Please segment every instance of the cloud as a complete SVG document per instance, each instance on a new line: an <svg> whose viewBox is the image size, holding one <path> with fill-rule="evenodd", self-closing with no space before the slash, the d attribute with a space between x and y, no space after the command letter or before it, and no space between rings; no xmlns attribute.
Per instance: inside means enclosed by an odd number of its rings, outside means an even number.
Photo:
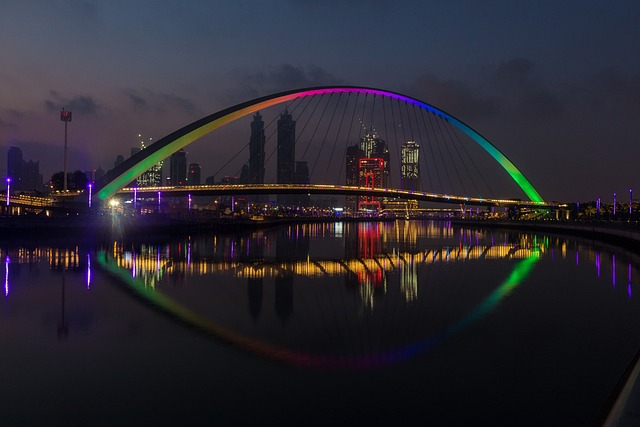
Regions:
<svg viewBox="0 0 640 427"><path fill-rule="evenodd" d="M6 122L1 116L0 118L0 129L11 129L16 127L16 125L15 124Z"/></svg>
<svg viewBox="0 0 640 427"><path fill-rule="evenodd" d="M619 114L636 118L640 112L640 74L629 76L625 76L618 70L614 68L608 68L596 74L589 83L592 90L597 93L597 98L608 111L614 114Z"/></svg>
<svg viewBox="0 0 640 427"><path fill-rule="evenodd" d="M194 102L189 99L179 96L171 94L158 93L148 90L128 90L124 92L128 98L133 109L138 112L146 112L156 114L161 114L173 111L179 111L191 116L199 112Z"/></svg>
<svg viewBox="0 0 640 427"><path fill-rule="evenodd" d="M467 120L488 115L496 114L498 111L498 105L495 99L483 95L469 86L459 81L453 80L443 80L429 73L418 77L409 91L418 98L462 119Z"/></svg>
<svg viewBox="0 0 640 427"><path fill-rule="evenodd" d="M80 95L70 98L64 97L54 90L50 90L50 99L46 99L44 102L45 109L49 112L54 112L62 109L63 108L77 114L92 116L96 115L100 112L101 108L96 102L92 96Z"/></svg>
<svg viewBox="0 0 640 427"><path fill-rule="evenodd" d="M319 66L313 64L305 66L296 66L287 63L274 66L268 66L258 70L240 69L236 69L233 74L233 78L237 83L237 88L231 91L226 101L229 103L234 103L245 100L252 99L269 94L291 89L328 85L335 85L344 84L343 80L335 76Z"/></svg>
<svg viewBox="0 0 640 427"><path fill-rule="evenodd" d="M20 128L19 124L24 117L25 113L15 110L11 109L0 110L0 130L6 131L10 131L16 130Z"/></svg>
<svg viewBox="0 0 640 427"><path fill-rule="evenodd" d="M534 69L534 63L528 59L520 58L514 58L499 65L495 73L495 79L502 87L518 87L520 88L527 85L532 74L532 70Z"/></svg>

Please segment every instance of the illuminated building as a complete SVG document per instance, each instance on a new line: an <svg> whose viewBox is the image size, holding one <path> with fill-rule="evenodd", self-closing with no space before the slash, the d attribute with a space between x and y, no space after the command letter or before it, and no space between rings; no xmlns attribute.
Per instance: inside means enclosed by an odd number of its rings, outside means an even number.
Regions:
<svg viewBox="0 0 640 427"><path fill-rule="evenodd" d="M381 188L388 188L389 186L390 167L389 158L389 153L386 142L379 137L376 131L372 128L359 140L359 147L362 152L362 156L366 158L375 158L382 159L384 163L383 166L383 171L381 184Z"/></svg>
<svg viewBox="0 0 640 427"><path fill-rule="evenodd" d="M360 158L358 164L359 187L376 188L384 188L385 161L381 158ZM375 209L379 211L381 207L381 201L379 197L363 196L359 196L358 209Z"/></svg>
<svg viewBox="0 0 640 427"><path fill-rule="evenodd" d="M415 191L419 189L419 145L414 141L408 141L402 144L401 157L401 179L402 189Z"/></svg>
<svg viewBox="0 0 640 427"><path fill-rule="evenodd" d="M136 182L138 187L154 187L162 185L162 174L163 160L154 165L137 178ZM140 135L137 135L141 138L140 141L140 148L135 147L131 149L131 154L132 156L138 152L143 150L146 148L145 144ZM149 142L153 139L149 138Z"/></svg>
<svg viewBox="0 0 640 427"><path fill-rule="evenodd" d="M372 127L360 140L358 144L347 147L346 154L346 185L373 188L388 188L390 172L389 152L385 141L380 138ZM362 209L372 209L381 210L382 199L378 197L352 196L346 196L346 207L352 211Z"/></svg>

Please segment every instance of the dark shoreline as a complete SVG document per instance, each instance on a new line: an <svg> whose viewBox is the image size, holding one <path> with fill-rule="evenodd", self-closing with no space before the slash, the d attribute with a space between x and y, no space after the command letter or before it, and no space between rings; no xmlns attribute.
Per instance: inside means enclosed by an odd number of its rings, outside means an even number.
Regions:
<svg viewBox="0 0 640 427"><path fill-rule="evenodd" d="M75 238L91 241L137 238L143 236L168 237L201 232L234 233L264 229L283 225L301 223L365 222L370 221L395 221L395 218L308 217L288 217L266 218L262 220L254 220L247 218L213 218L173 217L165 215L123 216L100 216L79 214L60 217L0 217L0 240Z"/></svg>
<svg viewBox="0 0 640 427"><path fill-rule="evenodd" d="M640 223L632 222L579 221L512 221L465 219L451 219L452 225L468 228L488 228L529 232L538 232L577 237L614 245L640 254Z"/></svg>

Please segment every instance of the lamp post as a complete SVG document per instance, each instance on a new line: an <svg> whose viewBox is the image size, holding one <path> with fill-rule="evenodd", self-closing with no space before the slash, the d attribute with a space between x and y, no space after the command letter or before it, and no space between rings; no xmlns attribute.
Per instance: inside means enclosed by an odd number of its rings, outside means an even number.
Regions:
<svg viewBox="0 0 640 427"><path fill-rule="evenodd" d="M63 175L64 173L63 180L63 190L66 192L68 188L67 181L67 125L72 119L72 111L67 111L63 108L60 114L60 120L64 122L65 124L64 148L64 166Z"/></svg>
<svg viewBox="0 0 640 427"><path fill-rule="evenodd" d="M7 216L11 215L10 214L9 206L10 204L10 187L11 179L10 177L6 177L7 188L6 199L6 204Z"/></svg>
<svg viewBox="0 0 640 427"><path fill-rule="evenodd" d="M8 207L10 204L10 187L11 179L12 178L8 177L6 179L7 186L6 201L6 206Z"/></svg>

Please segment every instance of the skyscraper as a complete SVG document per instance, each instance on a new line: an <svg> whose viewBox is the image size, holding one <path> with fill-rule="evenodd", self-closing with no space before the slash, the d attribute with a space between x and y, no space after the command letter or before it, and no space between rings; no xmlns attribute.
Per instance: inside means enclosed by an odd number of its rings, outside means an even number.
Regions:
<svg viewBox="0 0 640 427"><path fill-rule="evenodd" d="M401 157L401 179L402 189L416 191L414 190L419 190L419 145L414 141L410 140L402 144Z"/></svg>
<svg viewBox="0 0 640 427"><path fill-rule="evenodd" d="M40 191L44 190L43 179L42 175L39 171L39 161L34 161L30 160L23 162L22 173L22 190L29 191Z"/></svg>
<svg viewBox="0 0 640 427"><path fill-rule="evenodd" d="M154 187L162 185L162 176L163 160L154 165L137 178L137 186L142 187ZM131 154L132 156L138 152L145 149L146 147L145 143L140 134L138 136L140 139L140 147L135 147L131 148ZM149 142L153 139L149 138Z"/></svg>
<svg viewBox="0 0 640 427"><path fill-rule="evenodd" d="M186 184L187 178L187 164L186 153L182 148L180 150L172 154L170 158L170 181L171 185L176 186L181 186Z"/></svg>
<svg viewBox="0 0 640 427"><path fill-rule="evenodd" d="M24 161L22 151L19 147L11 146L7 152L7 177L11 178L11 186L13 191L44 191L43 178L39 171L39 161Z"/></svg>
<svg viewBox="0 0 640 427"><path fill-rule="evenodd" d="M346 184L364 187L375 188L389 188L390 164L390 158L388 149L385 141L380 138L372 126L359 141L357 145L354 145L347 148L346 159ZM353 210L364 208L371 209L380 209L383 200L378 197L361 196L357 198L350 196L346 198L346 206Z"/></svg>
<svg viewBox="0 0 640 427"><path fill-rule="evenodd" d="M295 175L295 143L296 133L295 126L296 122L293 119L291 114L285 109L277 123L277 183L282 184L289 184L294 183ZM288 205L292 204L294 199L285 195L278 195L278 204L283 205Z"/></svg>
<svg viewBox="0 0 640 427"><path fill-rule="evenodd" d="M310 182L308 163L305 161L296 161L296 164L294 182L297 184L309 184ZM310 203L310 196L307 194L300 194L295 196L296 200L295 204L298 206L308 207Z"/></svg>
<svg viewBox="0 0 640 427"><path fill-rule="evenodd" d="M360 158L364 157L361 149L360 149L358 144L353 144L355 145L348 146L346 152L346 165L345 169L346 171L346 185L351 186L358 186L358 163ZM345 200L347 209L354 211L357 210L357 196L346 196Z"/></svg>
<svg viewBox="0 0 640 427"><path fill-rule="evenodd" d="M254 118L251 124L251 134L249 146L250 151L249 168L249 183L254 184L264 184L265 169L264 165L265 159L265 142L264 123L259 112L258 112L253 116Z"/></svg>
<svg viewBox="0 0 640 427"><path fill-rule="evenodd" d="M380 138L374 128L370 127L369 131L361 138L358 145L362 153L362 158L378 159L382 159L384 163L381 179L381 188L388 188L389 184L390 170L390 157L386 142Z"/></svg>
<svg viewBox="0 0 640 427"><path fill-rule="evenodd" d="M8 149L7 155L7 176L11 179L11 183L14 191L22 190L23 157L22 150L18 147L13 146Z"/></svg>
<svg viewBox="0 0 640 427"><path fill-rule="evenodd" d="M190 163L189 165L188 184L191 185L200 185L201 181L201 168L199 163L195 162L196 163Z"/></svg>
<svg viewBox="0 0 640 427"><path fill-rule="evenodd" d="M384 188L383 183L385 171L385 161L381 158L359 158L358 168L359 184L360 187L375 188ZM381 206L381 198L369 196L360 196L358 204L358 209L373 209L380 210Z"/></svg>

